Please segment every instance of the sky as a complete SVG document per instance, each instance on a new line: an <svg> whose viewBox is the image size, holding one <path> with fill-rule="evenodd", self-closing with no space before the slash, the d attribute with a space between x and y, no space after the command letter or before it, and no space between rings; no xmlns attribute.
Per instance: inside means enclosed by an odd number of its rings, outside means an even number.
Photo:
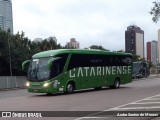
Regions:
<svg viewBox="0 0 160 120"><path fill-rule="evenodd" d="M57 39L57 42L63 46L70 41L70 38L75 38L80 44L80 48L84 48L93 45L100 45L107 49L112 51L125 50L125 31L129 25L136 25L144 31L144 35L145 45L147 41L158 40L158 30L160 27L160 22L156 23L158 24L152 22L152 17L149 12L153 6L153 0L108 0L12 0L13 18L14 33L16 34L19 31L25 31L25 36L32 40L36 38L40 38L44 39L54 35Z"/></svg>

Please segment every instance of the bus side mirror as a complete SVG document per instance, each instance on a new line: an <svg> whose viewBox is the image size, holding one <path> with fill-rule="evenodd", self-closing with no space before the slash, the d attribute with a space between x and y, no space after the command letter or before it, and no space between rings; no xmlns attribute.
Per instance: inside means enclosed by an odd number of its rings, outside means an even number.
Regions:
<svg viewBox="0 0 160 120"><path fill-rule="evenodd" d="M48 69L51 69L53 61L54 61L54 58L50 58L52 59L48 60L48 64L47 65Z"/></svg>
<svg viewBox="0 0 160 120"><path fill-rule="evenodd" d="M50 71L52 66L53 61L60 59L62 57L58 57L56 58L50 58L52 59L48 60L48 62L47 66Z"/></svg>
<svg viewBox="0 0 160 120"><path fill-rule="evenodd" d="M27 60L23 62L22 65L22 70L26 70L27 67L28 69L30 62L30 60Z"/></svg>

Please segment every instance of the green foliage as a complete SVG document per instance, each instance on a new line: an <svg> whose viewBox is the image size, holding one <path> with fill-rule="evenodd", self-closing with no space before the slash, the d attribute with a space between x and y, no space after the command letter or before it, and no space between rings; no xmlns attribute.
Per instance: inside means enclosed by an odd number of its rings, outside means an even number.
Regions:
<svg viewBox="0 0 160 120"><path fill-rule="evenodd" d="M5 32L5 31L0 30L0 74L1 76L10 75L10 64L11 62L12 75L24 75L24 73L22 70L21 66L24 61L30 59L32 55L38 52L49 50L57 49L62 48L60 44L56 45L58 44L53 40L52 39L47 41L48 40L44 40L41 42L33 42L26 37L25 36L24 32L18 32L17 34L13 35L10 34L10 31Z"/></svg>
<svg viewBox="0 0 160 120"><path fill-rule="evenodd" d="M93 49L103 50L110 51L106 49L101 46L95 45L93 45L88 48Z"/></svg>
<svg viewBox="0 0 160 120"><path fill-rule="evenodd" d="M142 58L139 57L141 56L133 54L133 62L138 61L142 61Z"/></svg>
<svg viewBox="0 0 160 120"><path fill-rule="evenodd" d="M153 16L152 18L153 22L157 23L158 20L160 16L160 2L156 1L152 3L154 4L153 7L149 13Z"/></svg>
<svg viewBox="0 0 160 120"><path fill-rule="evenodd" d="M149 62L149 70L151 67L155 67L152 62ZM159 64L159 63L158 62L158 64ZM158 66L158 65L157 64L157 66Z"/></svg>

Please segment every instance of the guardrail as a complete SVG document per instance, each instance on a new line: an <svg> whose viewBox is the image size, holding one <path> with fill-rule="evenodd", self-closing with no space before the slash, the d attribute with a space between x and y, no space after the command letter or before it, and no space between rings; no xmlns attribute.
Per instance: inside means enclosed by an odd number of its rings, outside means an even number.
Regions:
<svg viewBox="0 0 160 120"><path fill-rule="evenodd" d="M26 78L27 77L21 76L11 76L13 77L9 76L0 76L0 89L5 89L20 88L25 88Z"/></svg>

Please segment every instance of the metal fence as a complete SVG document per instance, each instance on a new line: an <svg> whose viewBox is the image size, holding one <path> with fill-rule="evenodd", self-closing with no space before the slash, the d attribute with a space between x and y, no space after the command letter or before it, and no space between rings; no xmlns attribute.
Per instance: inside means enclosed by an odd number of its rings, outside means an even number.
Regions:
<svg viewBox="0 0 160 120"><path fill-rule="evenodd" d="M0 76L0 89L5 89L20 88L25 88L26 78L27 77L21 76L11 76L13 77L9 76Z"/></svg>

